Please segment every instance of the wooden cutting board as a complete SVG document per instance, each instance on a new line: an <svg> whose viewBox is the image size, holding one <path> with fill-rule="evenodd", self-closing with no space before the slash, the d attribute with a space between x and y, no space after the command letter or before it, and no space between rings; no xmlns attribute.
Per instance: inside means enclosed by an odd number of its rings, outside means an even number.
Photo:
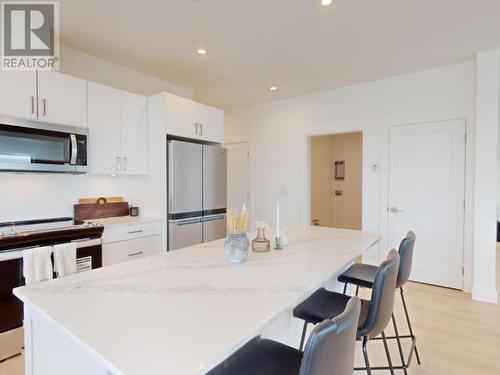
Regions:
<svg viewBox="0 0 500 375"><path fill-rule="evenodd" d="M110 198L85 198L79 201L80 203L74 205L74 220L79 221L103 218L129 215L129 206L128 202L123 202L123 198L119 197L110 197L113 199L121 198L121 201L110 201ZM82 200L90 203L81 203Z"/></svg>

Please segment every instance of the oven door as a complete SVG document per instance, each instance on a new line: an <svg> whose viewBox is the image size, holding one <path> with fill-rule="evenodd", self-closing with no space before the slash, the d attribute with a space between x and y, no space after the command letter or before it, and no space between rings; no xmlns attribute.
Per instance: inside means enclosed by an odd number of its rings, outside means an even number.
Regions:
<svg viewBox="0 0 500 375"><path fill-rule="evenodd" d="M102 267L102 241L99 237L99 239L91 239L77 240L77 260L77 272L82 272Z"/></svg>
<svg viewBox="0 0 500 375"><path fill-rule="evenodd" d="M6 121L0 117L0 171L19 171L73 173L86 173L87 155L87 139L86 130L83 130L61 126L30 121Z"/></svg>

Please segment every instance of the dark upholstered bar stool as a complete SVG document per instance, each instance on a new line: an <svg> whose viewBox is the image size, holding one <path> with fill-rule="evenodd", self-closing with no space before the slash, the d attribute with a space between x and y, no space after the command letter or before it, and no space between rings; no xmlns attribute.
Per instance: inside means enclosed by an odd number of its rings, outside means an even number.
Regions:
<svg viewBox="0 0 500 375"><path fill-rule="evenodd" d="M410 338L415 344L416 338L413 332L405 299L403 287L408 280L411 272L413 254L416 237L414 233L410 231L402 241L399 247L400 264L398 274L396 286L399 290L410 334L408 335L400 335L393 315L392 320L396 336L388 337L388 339L398 339L398 346L403 367L409 367L411 356L405 361L400 340L402 338ZM356 295L359 287L372 288L375 277L378 267L365 264L354 264L349 269L339 276L338 281L345 283L344 290L344 295L348 284L352 284L357 286ZM415 354L418 364L421 364L416 344L414 346ZM408 372L404 369L405 374Z"/></svg>
<svg viewBox="0 0 500 375"><path fill-rule="evenodd" d="M209 372L207 375L351 375L354 362L354 356L356 331L361 309L361 303L357 297L352 297L341 314L331 320L326 320L317 325L311 334L306 346L304 353L296 349L280 343L258 337L254 338L225 361Z"/></svg>
<svg viewBox="0 0 500 375"><path fill-rule="evenodd" d="M390 370L394 375L394 369L388 347L384 331L391 318L394 305L394 295L397 276L399 265L399 256L396 250L392 249L387 258L380 266L377 271L374 282L371 301L361 300L361 310L360 319L358 323L357 338L362 340L362 347L366 368L356 368L353 370L366 370L368 375L372 375L372 370ZM304 320L304 324L301 341L302 347L308 323L316 324L337 315L339 311L343 310L349 298L348 296L321 288L294 309L294 316L300 319ZM371 367L369 361L367 349L367 344L370 339L374 338L381 334L389 366L387 367Z"/></svg>

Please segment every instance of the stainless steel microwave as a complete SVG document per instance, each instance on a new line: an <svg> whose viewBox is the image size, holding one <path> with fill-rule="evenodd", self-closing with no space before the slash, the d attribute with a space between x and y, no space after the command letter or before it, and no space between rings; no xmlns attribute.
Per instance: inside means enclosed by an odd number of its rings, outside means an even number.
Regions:
<svg viewBox="0 0 500 375"><path fill-rule="evenodd" d="M20 172L72 173L76 174L87 173L87 161L88 130L84 129L59 125L36 121L20 119L8 116L0 116L0 171Z"/></svg>

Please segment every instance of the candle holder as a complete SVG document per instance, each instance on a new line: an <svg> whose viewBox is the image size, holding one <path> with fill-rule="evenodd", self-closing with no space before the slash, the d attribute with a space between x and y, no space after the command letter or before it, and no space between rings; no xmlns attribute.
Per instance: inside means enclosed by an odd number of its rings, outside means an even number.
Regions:
<svg viewBox="0 0 500 375"><path fill-rule="evenodd" d="M270 250L270 242L269 240L265 238L265 231L264 227L260 227L259 229L258 227L258 232L257 237L253 240L252 241L252 251L257 252L269 252Z"/></svg>
<svg viewBox="0 0 500 375"><path fill-rule="evenodd" d="M284 249L281 246L281 239L280 237L276 237L276 247L275 245L274 250L279 250Z"/></svg>

